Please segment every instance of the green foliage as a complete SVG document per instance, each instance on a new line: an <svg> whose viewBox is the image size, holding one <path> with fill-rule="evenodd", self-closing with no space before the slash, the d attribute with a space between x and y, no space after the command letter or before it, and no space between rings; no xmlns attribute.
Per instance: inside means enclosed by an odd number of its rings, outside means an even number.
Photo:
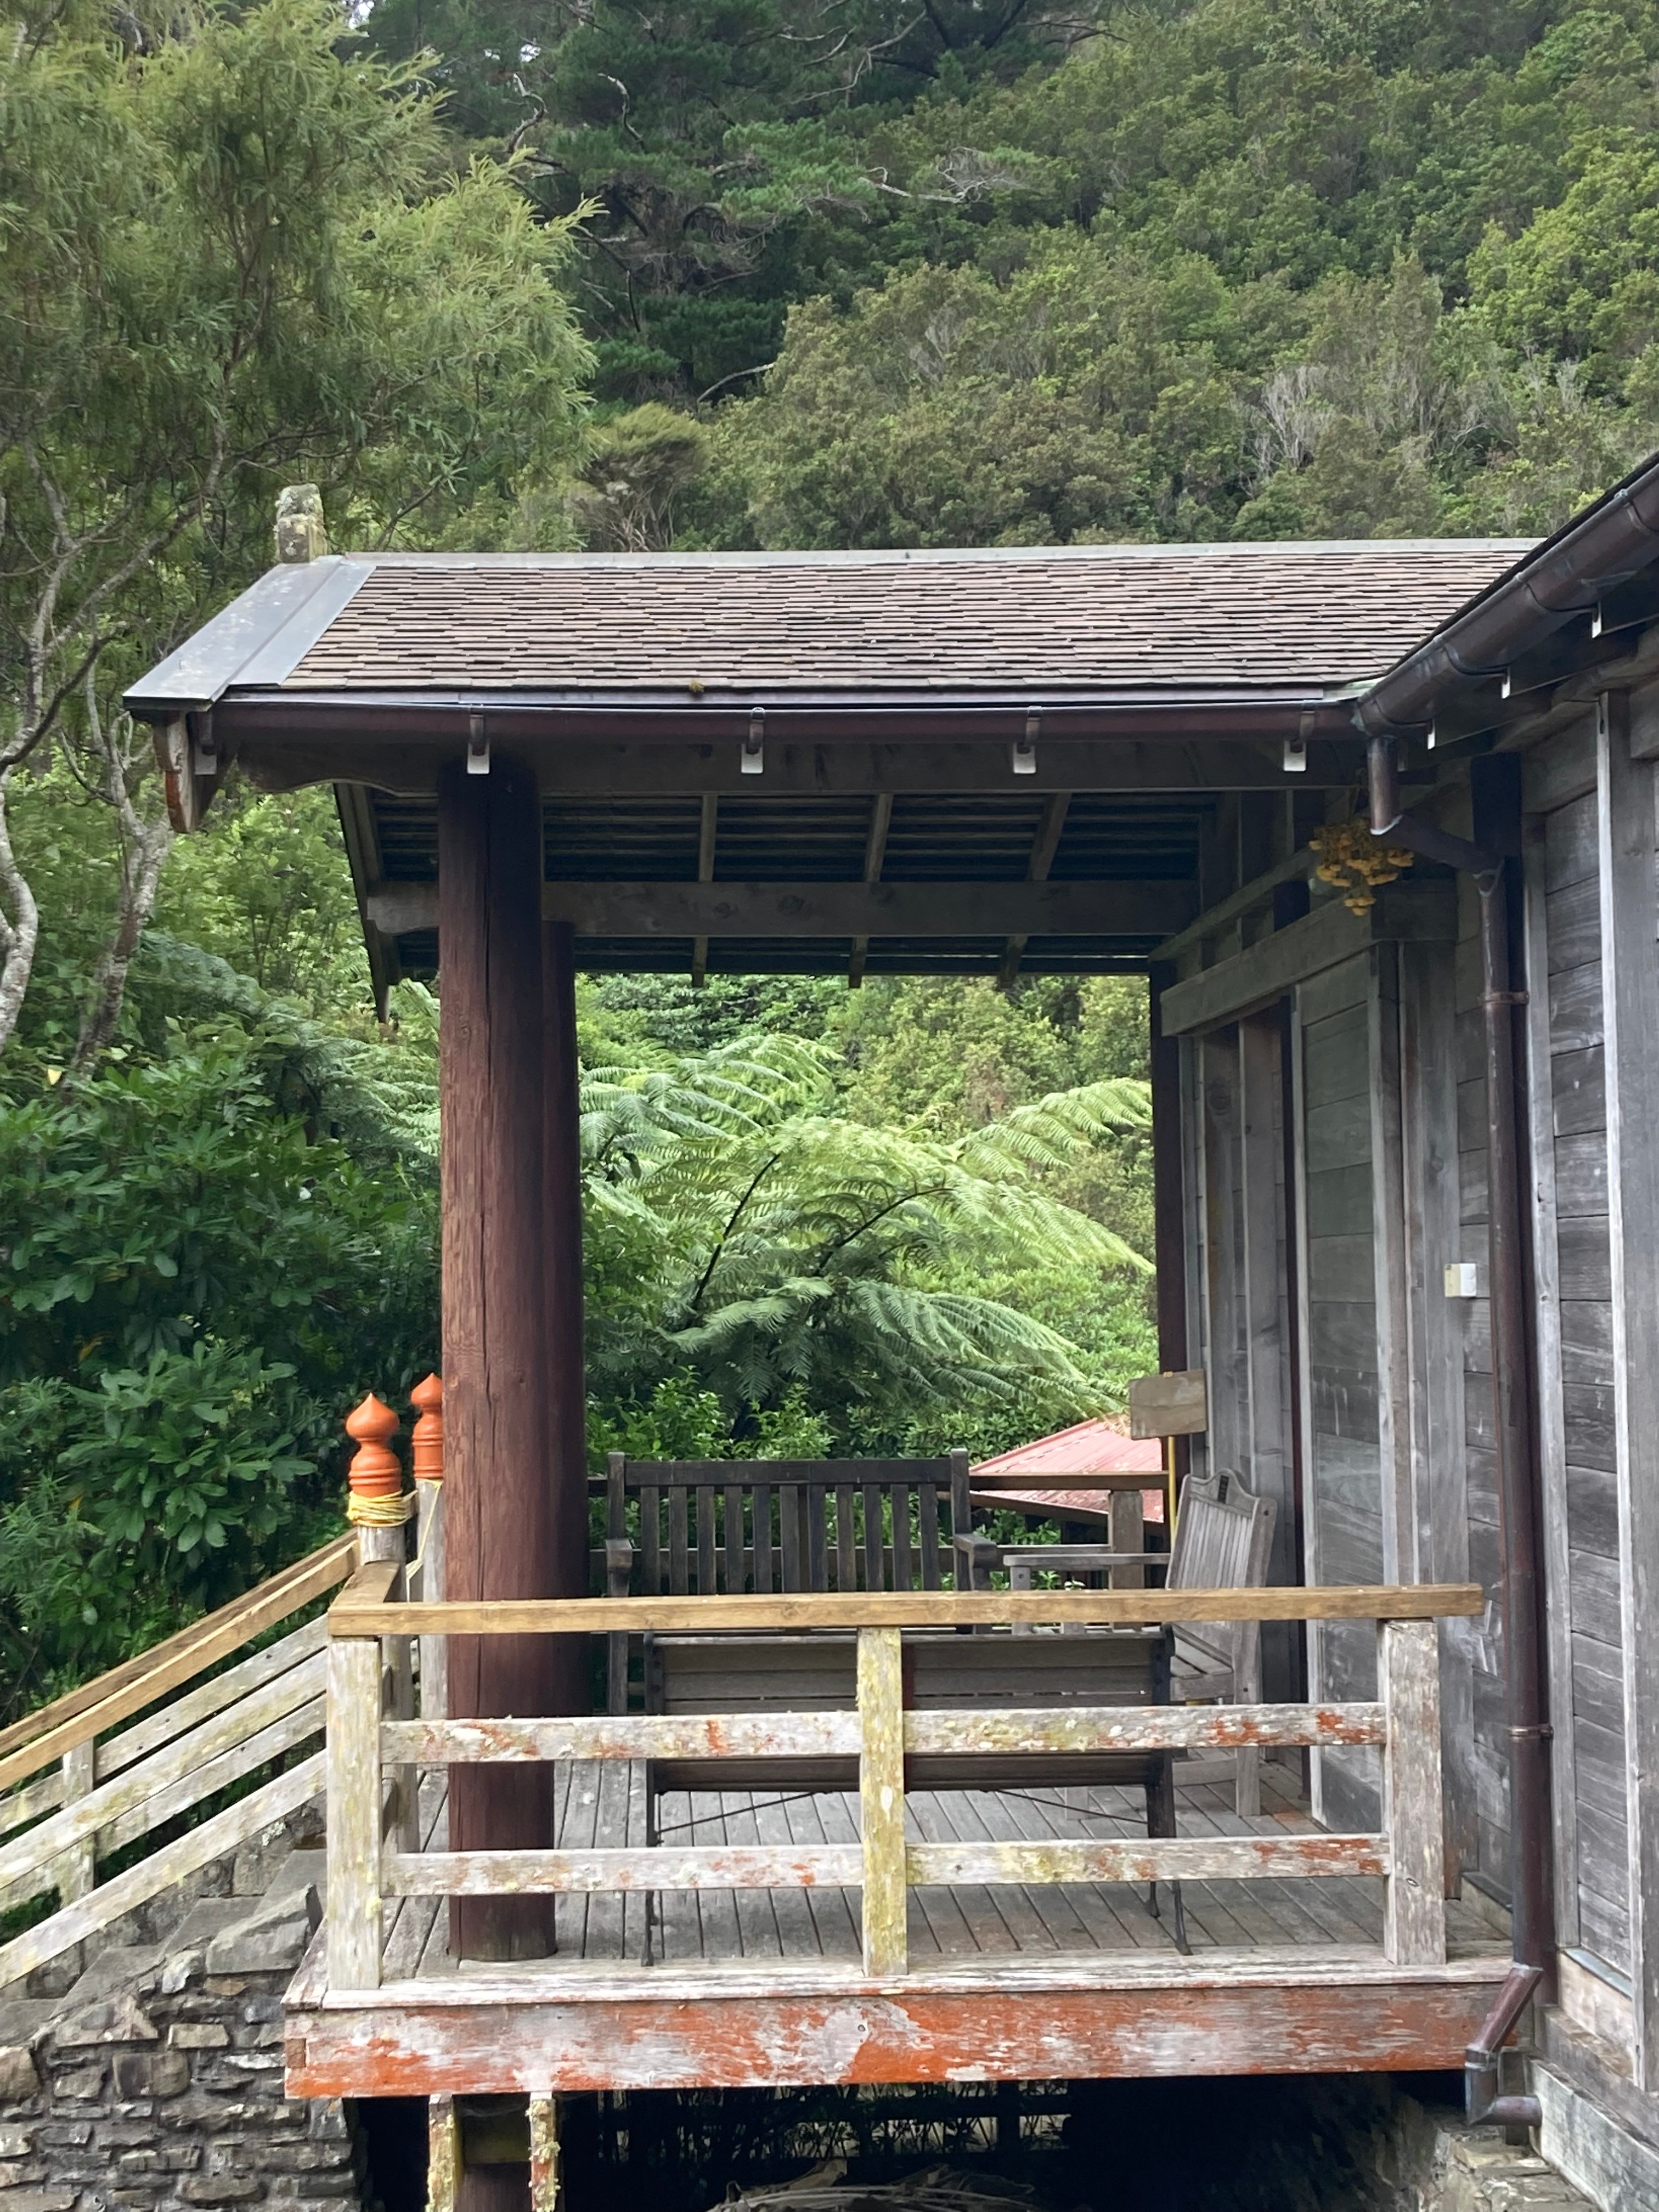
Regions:
<svg viewBox="0 0 1659 2212"><path fill-rule="evenodd" d="M1036 1377L1052 1397L1086 1409L1105 1395L1057 1330L969 1284L994 1268L1067 1268L1102 1279L1147 1265L1114 1230L1050 1194L1042 1178L1147 1119L1145 1087L1124 1078L1036 1099L950 1141L854 1121L835 1110L833 1058L828 1049L776 1038L746 1039L648 1073L594 1070L584 1085L583 1139L589 1185L590 1374L600 1394L627 1395L641 1358L698 1374L736 1419L749 1407L774 1411L794 1395L845 1433L850 1408L891 1425L901 1411L967 1391L994 1397Z"/></svg>
<svg viewBox="0 0 1659 2212"><path fill-rule="evenodd" d="M605 395L694 410L711 433L674 487L673 525L686 546L821 546L1401 534L1551 528L1659 439L1650 340L1659 291L1656 0L1547 0L1430 9L1419 0L1210 0L1059 13L939 7L919 15L753 0L688 0L648 22L609 0L574 13L468 0L465 13L420 14L419 33L447 46L465 126L490 141L521 128L548 208L596 198L585 302ZM405 0L375 13L386 52L409 52L416 27Z"/></svg>
<svg viewBox="0 0 1659 2212"><path fill-rule="evenodd" d="M431 1157L398 1117L409 1091L362 1080L362 1045L323 1032L207 957L153 940L134 993L137 1026L155 1023L156 1049L136 1047L72 1094L40 1079L40 1064L15 1053L0 1111L0 1702L14 1706L119 1657L199 1607L224 1601L337 1525L341 1415L368 1388L401 1389L436 1358L436 1198Z"/></svg>
<svg viewBox="0 0 1659 2212"><path fill-rule="evenodd" d="M675 499L701 472L706 458L707 434L696 419L654 402L611 417L594 429L570 502L574 520L590 550L635 552L664 549L672 541Z"/></svg>
<svg viewBox="0 0 1659 2212"><path fill-rule="evenodd" d="M9 790L20 763L62 747L79 782L119 820L118 925L90 963L70 1065L77 1080L111 1039L130 949L147 921L167 841L146 744L118 710L120 687L268 566L276 491L296 476L321 486L337 534L378 544L504 543L580 445L579 388L589 362L561 288L572 246L568 222L534 219L514 163L457 158L418 66L368 58L330 0L263 0L248 9L207 3L147 24L75 1L19 21L0 58L0 286L10 311L0 321L0 1050L15 1029L36 953L40 906L8 832Z"/></svg>
<svg viewBox="0 0 1659 2212"><path fill-rule="evenodd" d="M343 858L333 795L325 787L266 798L234 781L216 801L203 833L181 842L170 858L156 907L155 921L162 930L182 934L263 989L295 1001L317 1018L369 1000L359 914Z"/></svg>

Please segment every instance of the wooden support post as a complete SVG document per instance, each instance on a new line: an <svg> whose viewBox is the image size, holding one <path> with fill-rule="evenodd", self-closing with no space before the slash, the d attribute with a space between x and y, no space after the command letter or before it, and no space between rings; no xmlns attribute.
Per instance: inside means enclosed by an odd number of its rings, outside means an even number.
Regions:
<svg viewBox="0 0 1659 2212"><path fill-rule="evenodd" d="M95 1885L96 1832L66 1849L56 1863L52 1874L62 1905L84 1899ZM61 1763L62 1780L61 1809L66 1810L92 1792L95 1785L96 1750L94 1741L88 1741L67 1751Z"/></svg>
<svg viewBox="0 0 1659 2212"><path fill-rule="evenodd" d="M1108 1534L1109 1547L1114 1551L1139 1553L1145 1548L1145 1534L1141 1493L1137 1489L1109 1492L1108 1507ZM1138 1589L1146 1587L1146 1571L1141 1565L1119 1565L1109 1571L1109 1585L1115 1589Z"/></svg>
<svg viewBox="0 0 1659 2212"><path fill-rule="evenodd" d="M368 1990L380 1985L381 1957L380 1643L375 1637L335 1638L330 1644L326 1718L327 1814L327 1968L330 1988L336 1990Z"/></svg>
<svg viewBox="0 0 1659 2212"><path fill-rule="evenodd" d="M548 1474L552 1518L552 1593L578 1598L589 1595L589 1547L584 1348L582 1206L574 933L568 922L549 921L543 924L543 1220L550 1443ZM586 1646L582 1638L559 1638L550 1650L554 1712L581 1712L590 1709Z"/></svg>
<svg viewBox="0 0 1659 2212"><path fill-rule="evenodd" d="M532 2212L557 2212L562 2193L558 2124L558 2100L551 2096L531 2096L527 2100L530 2142L530 2203Z"/></svg>
<svg viewBox="0 0 1659 2212"><path fill-rule="evenodd" d="M441 1380L434 1372L416 1385L410 1396L418 1415L411 1433L411 1460L418 1503L416 1553L419 1565L418 1585L410 1595L422 1601L442 1602L445 1594L445 1547L443 1511L443 1438ZM419 1640L421 1712L425 1718L447 1718L447 1639L441 1636L424 1636Z"/></svg>
<svg viewBox="0 0 1659 2212"><path fill-rule="evenodd" d="M862 1733L860 1765L863 1960L865 1972L871 1976L891 1977L904 1974L907 1967L907 1884L904 1826L903 1734L901 1631L878 1628L858 1632L857 1692Z"/></svg>
<svg viewBox="0 0 1659 2212"><path fill-rule="evenodd" d="M458 760L440 772L438 804L439 914L444 1012L441 1039L447 1596L453 1601L545 1597L559 1589L554 1492L548 1479L551 1431L543 1222L544 1085L540 806L534 774L499 750L482 776ZM553 1839L552 1771L474 1765L451 1769L451 1842L457 1849L547 1847ZM455 1637L449 1646L450 1712L465 1717L553 1711L560 1671L548 1639ZM451 1904L451 1946L459 1955L493 1960L548 1955L554 1940L551 1901L542 1896L460 1899Z"/></svg>
<svg viewBox="0 0 1659 2212"><path fill-rule="evenodd" d="M405 1521L374 1517L380 1513L406 1510L412 1503L403 1492L403 1468L389 1444L399 1425L394 1412L371 1393L343 1424L359 1447L348 1468L349 1515L357 1530L360 1562L390 1561L402 1570L406 1561ZM393 1634L384 1639L381 1656L390 1679L389 1717L398 1721L414 1718L413 1649L410 1637ZM403 1851L419 1849L416 1768L404 1765L394 1777L396 1846ZM401 1571L388 1594L396 1601L407 1597L406 1578Z"/></svg>
<svg viewBox="0 0 1659 2212"><path fill-rule="evenodd" d="M1438 1964L1445 1960L1437 1633L1433 1621L1395 1621L1378 1623L1379 1696L1387 1717L1383 1752L1383 1825L1388 1844L1389 1871L1385 1882L1384 1949L1392 1963L1408 1966Z"/></svg>
<svg viewBox="0 0 1659 2212"><path fill-rule="evenodd" d="M460 2130L454 2097L448 2095L433 2095L428 2100L428 2212L457 2212L462 2174Z"/></svg>
<svg viewBox="0 0 1659 2212"><path fill-rule="evenodd" d="M1243 1018L1238 1026L1241 1261L1237 1280L1243 1307L1243 1366L1248 1389L1243 1455L1237 1464L1255 1494L1270 1499L1277 1509L1268 1580L1286 1584L1298 1580L1299 1568L1293 1547L1294 1525L1285 1218L1284 1174L1282 1034L1279 1011ZM1296 1679L1292 1638L1287 1627L1274 1624L1260 1634L1262 1693L1279 1701L1293 1696ZM1246 1780L1258 1763L1254 1755L1239 1762L1240 1813L1260 1809L1245 1797L1256 1785Z"/></svg>
<svg viewBox="0 0 1659 2212"><path fill-rule="evenodd" d="M1165 1372L1182 1371L1188 1366L1188 1322L1187 1234L1183 1185L1182 1091L1180 1039L1164 1036L1161 1021L1162 993L1176 980L1173 964L1159 963L1149 972L1149 1007L1157 1320L1159 1368ZM1173 1540L1174 1497L1190 1465L1188 1438L1177 1436L1169 1445L1169 1502L1166 1505L1166 1541Z"/></svg>

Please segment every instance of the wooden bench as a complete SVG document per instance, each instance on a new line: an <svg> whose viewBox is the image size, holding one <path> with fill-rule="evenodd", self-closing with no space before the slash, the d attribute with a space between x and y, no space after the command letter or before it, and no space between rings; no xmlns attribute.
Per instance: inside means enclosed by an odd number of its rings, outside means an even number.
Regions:
<svg viewBox="0 0 1659 2212"><path fill-rule="evenodd" d="M882 1590L969 1587L973 1550L966 1453L934 1459L877 1462L652 1462L612 1455L607 1472L607 1581L609 1595ZM1050 1710L1064 1705L1134 1706L1168 1703L1173 1640L1167 1630L1139 1627L1026 1637L1004 1631L913 1631L903 1640L905 1706L912 1710ZM849 1710L856 1705L854 1634L648 1633L642 1641L644 1709L664 1715ZM1163 1751L923 1757L906 1761L907 1788L981 1790L1074 1785L1141 1787L1150 1838L1176 1834L1171 1755ZM858 1786L855 1759L724 1759L646 1763L647 1847L658 1840L657 1800L662 1791L742 1788L839 1791ZM607 1702L615 1714L629 1710L628 1641L611 1639ZM1178 1948L1188 1948L1178 1885L1173 1928ZM647 1899L645 1957L652 1957L654 1903Z"/></svg>
<svg viewBox="0 0 1659 2212"><path fill-rule="evenodd" d="M1267 1583L1276 1510L1273 1502L1253 1495L1237 1475L1225 1472L1188 1479L1182 1486L1173 1545L1168 1554L1117 1551L1108 1546L995 1545L976 1537L964 1541L971 1586L988 1589L994 1569L1007 1571L1012 1589L1030 1589L1035 1572L1053 1571L1086 1581L1158 1570L1169 1589L1263 1588ZM1174 1633L1170 1692L1177 1703L1254 1703L1261 1700L1260 1624L1253 1621L1182 1624ZM1230 1754L1237 1813L1252 1817L1260 1813L1260 1752L1249 1746ZM1199 1779L1196 1769L1188 1770L1187 1779Z"/></svg>

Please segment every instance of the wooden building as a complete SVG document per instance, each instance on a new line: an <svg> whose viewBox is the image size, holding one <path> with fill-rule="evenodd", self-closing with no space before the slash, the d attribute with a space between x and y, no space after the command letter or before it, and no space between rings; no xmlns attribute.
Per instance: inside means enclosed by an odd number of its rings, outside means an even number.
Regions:
<svg viewBox="0 0 1659 2212"><path fill-rule="evenodd" d="M335 1611L335 1887L327 1937L289 1996L289 2082L297 2093L557 2093L603 2087L1462 2066L1473 2094L1597 2190L1659 2158L1659 462L1545 544L1447 541L730 556L331 556L277 567L129 695L155 729L179 822L196 824L231 763L266 789L334 784L377 985L442 969L447 1608L400 1606L395 1567L366 1568ZM858 1754L864 1791L793 1811L753 1790L684 1797L680 1859L641 1826L640 1760L687 1743L690 1722L591 1717L582 1630L777 1626L783 1599L589 1595L571 981L574 969L983 975L1145 971L1152 977L1162 1364L1207 1370L1211 1414L1190 1466L1237 1477L1277 1507L1270 1589L1228 1595L1262 1620L1264 1703L1142 1714L1114 1742L1279 1746L1259 1819L1212 1786L1179 1790L1173 1840L1108 1835L1111 1796L911 1792L905 1836L904 1759L997 1735L901 1708L896 1637L952 1621L1000 1633L1019 1613L1007 1596L839 1589L787 1617L860 1635L860 1715L814 1715L767 1741ZM449 1717L380 1722L380 1638L448 1638ZM1025 1620L1107 1626L1204 1616L1176 1592L1031 1593ZM1311 841L1370 810L1394 879L1322 882ZM350 1770L427 1769L385 1853ZM1184 1881L1189 1954L1131 1885ZM665 1898L658 1963L637 1961L646 1887ZM1492 2056L1531 2002L1525 2077ZM1026 1712L1020 1725L1053 1747L1062 1723Z"/></svg>

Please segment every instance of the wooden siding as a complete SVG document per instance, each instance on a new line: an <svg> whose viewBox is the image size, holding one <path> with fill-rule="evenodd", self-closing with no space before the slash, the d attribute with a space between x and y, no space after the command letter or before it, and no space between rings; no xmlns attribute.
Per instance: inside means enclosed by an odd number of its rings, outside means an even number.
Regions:
<svg viewBox="0 0 1659 2212"><path fill-rule="evenodd" d="M1489 1296L1489 1195L1479 898L1472 878L1459 878L1459 935L1455 954L1455 1055L1456 1077L1459 1205L1458 1249L1446 1257L1477 1266L1480 1295L1462 1301L1462 1364L1469 1575L1488 1592L1486 1632L1473 1638L1472 1747L1475 1848L1469 1869L1489 1891L1507 1899L1510 1884L1507 1717L1499 1613L1499 1543Z"/></svg>
<svg viewBox="0 0 1659 2212"><path fill-rule="evenodd" d="M1540 1089L1534 1144L1547 1150L1548 1217L1538 1224L1540 1243L1553 1238L1559 1342L1541 1344L1546 1466L1559 1565L1565 1568L1566 1587L1551 1592L1562 1617L1553 1654L1561 1680L1554 1700L1570 1723L1555 1778L1572 1823L1560 1912L1563 1936L1624 1972L1630 1959L1622 1639L1620 1602L1618 1484L1613 1400L1613 1346L1595 793L1588 793L1547 813L1528 854L1534 910L1541 906L1542 942L1543 1014L1534 1028ZM1472 1346L1471 1358L1490 1367L1489 1340L1483 1330ZM1495 1506L1488 1549L1496 1565ZM1474 1572L1487 1571L1478 1549Z"/></svg>
<svg viewBox="0 0 1659 2212"><path fill-rule="evenodd" d="M1298 992L1304 1178L1303 1245L1305 1296L1307 1579L1319 1584L1382 1579L1384 1555L1380 1428L1370 1056L1372 975L1369 955L1304 984ZM1376 1694L1375 1642L1361 1627L1328 1621L1310 1634L1311 1692L1321 1698L1364 1699ZM1370 1827L1381 1814L1376 1758L1369 1750L1322 1751L1316 1755L1319 1818L1334 1828Z"/></svg>

